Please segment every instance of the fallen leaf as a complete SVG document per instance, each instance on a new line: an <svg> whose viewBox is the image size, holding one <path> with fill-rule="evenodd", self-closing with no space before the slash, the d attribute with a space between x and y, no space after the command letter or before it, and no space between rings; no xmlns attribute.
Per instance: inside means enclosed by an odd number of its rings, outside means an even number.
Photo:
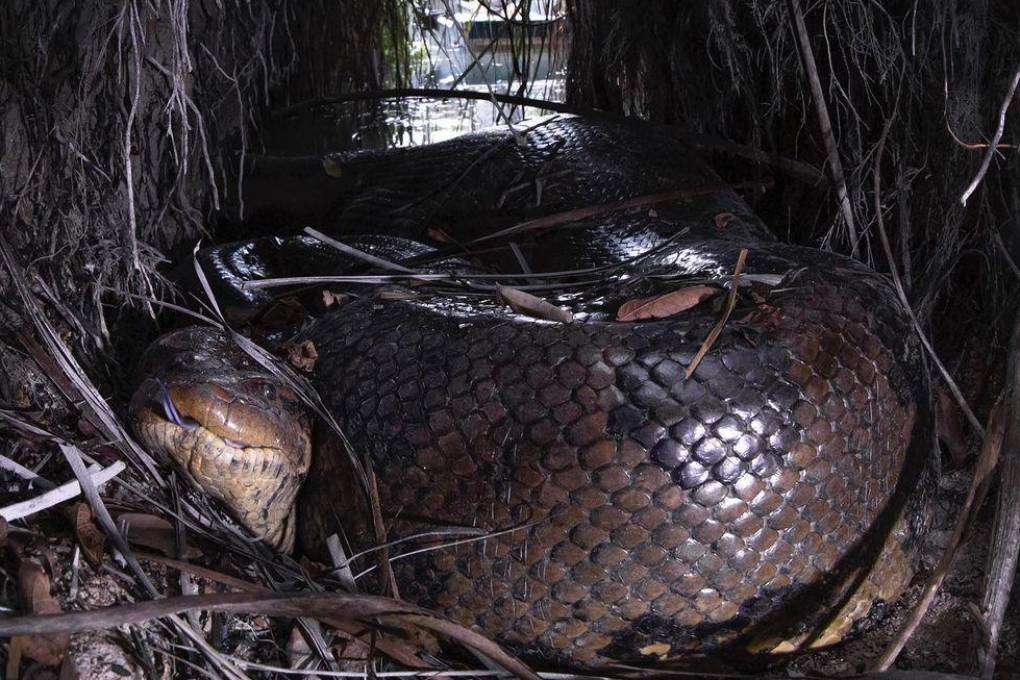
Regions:
<svg viewBox="0 0 1020 680"><path fill-rule="evenodd" d="M730 212L722 212L715 215L714 220L715 226L718 231L723 231L733 221L737 220L737 216Z"/></svg>
<svg viewBox="0 0 1020 680"><path fill-rule="evenodd" d="M22 559L19 566L18 579L19 598L24 608L35 614L61 614L60 604L52 597L50 590L50 580L41 566L32 560ZM19 646L22 654L48 666L56 666L60 664L68 647L70 635L63 633L20 636Z"/></svg>
<svg viewBox="0 0 1020 680"><path fill-rule="evenodd" d="M287 361L294 367L304 371L309 372L313 370L318 358L318 353L314 343L310 340L306 340L298 345L290 345L287 349Z"/></svg>
<svg viewBox="0 0 1020 680"><path fill-rule="evenodd" d="M432 227L427 229L427 234L430 239L442 243L454 243L455 241L446 231L440 228Z"/></svg>
<svg viewBox="0 0 1020 680"><path fill-rule="evenodd" d="M75 534L83 555L88 563L94 568L98 568L101 562L104 551L106 537L93 520L92 510L87 503L78 502L73 509L73 521Z"/></svg>
<svg viewBox="0 0 1020 680"><path fill-rule="evenodd" d="M324 289L322 292L322 298L324 307L328 308L334 305L340 305L344 303L348 300L349 296L343 293L338 293Z"/></svg>
<svg viewBox="0 0 1020 680"><path fill-rule="evenodd" d="M81 676L77 668L75 660L75 654L70 654L65 656L64 660L60 668L57 680L80 680ZM110 666L110 670L115 674L121 677L130 677L132 673L130 670L119 664L111 661Z"/></svg>
<svg viewBox="0 0 1020 680"><path fill-rule="evenodd" d="M185 559L191 559L202 556L202 551L191 545L187 545L183 555L177 556L176 532L172 524L163 518L147 513L123 513L117 516L117 523L126 527L126 537L130 543L161 552L170 557L179 557Z"/></svg>
<svg viewBox="0 0 1020 680"><path fill-rule="evenodd" d="M322 167L326 174L332 177L343 177L342 165L334 158L330 156L324 156L322 160Z"/></svg>
<svg viewBox="0 0 1020 680"><path fill-rule="evenodd" d="M309 645L305 639L300 627L295 625L291 629L288 641L286 647L287 656L289 663L289 667L296 669L305 668L308 663L314 656L314 651ZM314 622L317 626L318 622Z"/></svg>
<svg viewBox="0 0 1020 680"><path fill-rule="evenodd" d="M669 653L672 649L671 644L660 642L647 645L647 646L639 648L639 652L645 655L654 655L663 657Z"/></svg>
<svg viewBox="0 0 1020 680"><path fill-rule="evenodd" d="M617 321L627 322L645 319L656 319L670 317L692 308L705 300L715 296L721 291L717 287L703 285L693 285L656 296L631 300L622 304L617 313Z"/></svg>
<svg viewBox="0 0 1020 680"><path fill-rule="evenodd" d="M5 677L9 680L18 680L20 671L22 651L22 642L24 638L20 636L13 636L10 640L7 646L7 660Z"/></svg>
<svg viewBox="0 0 1020 680"><path fill-rule="evenodd" d="M570 311L554 305L543 299L526 292L511 287L497 286L497 298L509 306L517 313L539 319L568 323L572 321L573 317Z"/></svg>

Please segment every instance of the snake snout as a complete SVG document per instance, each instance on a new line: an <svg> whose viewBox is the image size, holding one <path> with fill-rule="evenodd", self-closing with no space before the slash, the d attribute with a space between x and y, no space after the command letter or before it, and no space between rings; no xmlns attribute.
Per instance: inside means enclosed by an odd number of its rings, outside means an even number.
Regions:
<svg viewBox="0 0 1020 680"><path fill-rule="evenodd" d="M214 329L185 329L160 338L144 355L140 369L143 378L130 403L132 425L143 444L174 462L206 492L225 503L242 525L275 547L289 551L294 541L294 501L307 472L311 457L310 418L291 389L256 365L227 338Z"/></svg>

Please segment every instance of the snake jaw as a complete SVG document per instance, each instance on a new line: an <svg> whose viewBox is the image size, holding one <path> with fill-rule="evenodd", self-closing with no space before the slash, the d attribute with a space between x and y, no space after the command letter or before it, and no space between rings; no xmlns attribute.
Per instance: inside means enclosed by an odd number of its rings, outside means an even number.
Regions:
<svg viewBox="0 0 1020 680"><path fill-rule="evenodd" d="M239 522L260 539L282 552L292 550L295 537L295 501L311 461L310 420L289 390L268 376L254 371L240 355L224 351L224 340L210 329L197 338L192 328L183 339L180 332L164 336L154 347L153 355L143 359L142 372L150 376L141 382L130 403L132 425L143 444L175 463L201 490L225 503Z"/></svg>

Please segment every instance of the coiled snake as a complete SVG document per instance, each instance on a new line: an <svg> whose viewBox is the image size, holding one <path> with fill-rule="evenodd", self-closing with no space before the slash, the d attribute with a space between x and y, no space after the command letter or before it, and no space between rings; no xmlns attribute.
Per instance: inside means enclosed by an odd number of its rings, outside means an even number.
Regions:
<svg viewBox="0 0 1020 680"><path fill-rule="evenodd" d="M311 378L358 456L371 461L397 583L404 598L434 609L534 658L577 665L664 659L726 645L768 652L836 641L877 601L896 598L913 574L922 524L927 460L919 432L925 387L908 319L885 279L839 254L777 243L739 196L666 131L641 124L559 117L517 131L493 130L414 149L339 154L323 159L326 206L316 219L346 245L378 259L337 251L309 237L262 239L207 249L199 259L225 304L258 304L269 295L242 287L242 280L300 273L393 276L370 262L396 263L427 281L395 291L351 284L351 301L332 307L297 333L295 344L310 340L318 354ZM314 436L298 399L215 331L192 328L162 337L147 353L132 410L135 429L148 445L180 463L205 490L224 501L249 530L277 547L310 549L341 529L356 554L378 540L364 492L343 448L321 427ZM691 376L685 373L730 302L723 293L682 311L657 311L653 317L621 323L616 316L622 303L701 285L720 288L736 284L733 310ZM516 312L496 300L495 283L532 289L573 313L571 321L544 320ZM607 206L546 229L511 229L500 238L484 238L518 221L593 206ZM748 250L742 274L732 278L741 249ZM369 553L354 565L370 571L376 558Z"/></svg>

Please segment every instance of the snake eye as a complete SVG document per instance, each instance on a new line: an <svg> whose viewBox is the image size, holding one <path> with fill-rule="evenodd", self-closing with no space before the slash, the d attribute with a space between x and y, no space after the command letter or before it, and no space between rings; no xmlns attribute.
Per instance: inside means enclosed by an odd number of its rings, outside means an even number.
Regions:
<svg viewBox="0 0 1020 680"><path fill-rule="evenodd" d="M269 381L261 379L253 379L244 382L244 387L252 397L261 398L267 401L275 401L279 398L278 390L275 384Z"/></svg>

